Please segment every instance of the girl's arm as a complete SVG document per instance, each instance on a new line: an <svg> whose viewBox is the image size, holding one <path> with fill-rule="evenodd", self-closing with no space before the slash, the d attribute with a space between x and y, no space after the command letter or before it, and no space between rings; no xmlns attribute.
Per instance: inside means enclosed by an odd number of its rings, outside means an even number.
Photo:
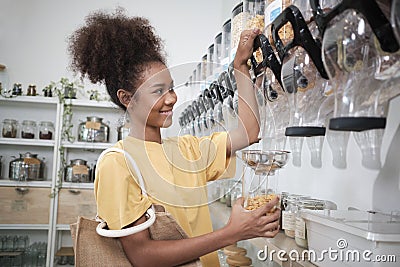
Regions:
<svg viewBox="0 0 400 267"><path fill-rule="evenodd" d="M136 234L120 238L121 243L128 258L131 262L133 266L174 266L185 263L229 245L241 240L259 237L273 237L279 232L279 208L270 216L265 214L279 202L277 198L258 209L253 211L246 211L243 207L243 199L239 199L232 208L232 212L229 220L226 226L213 232L196 237L178 240L168 240L162 241L152 240L147 229ZM142 217L132 225L136 225L144 222L146 218Z"/></svg>
<svg viewBox="0 0 400 267"><path fill-rule="evenodd" d="M240 39L234 62L234 73L237 85L239 99L238 102L238 128L234 129L229 132L229 137L227 143L227 156L231 155L236 151L248 146L259 141L258 136L260 128L259 123L259 115L258 106L256 98L256 89L251 79L247 62L253 52L253 45L255 37L259 34L258 28L253 30L246 30L241 33Z"/></svg>

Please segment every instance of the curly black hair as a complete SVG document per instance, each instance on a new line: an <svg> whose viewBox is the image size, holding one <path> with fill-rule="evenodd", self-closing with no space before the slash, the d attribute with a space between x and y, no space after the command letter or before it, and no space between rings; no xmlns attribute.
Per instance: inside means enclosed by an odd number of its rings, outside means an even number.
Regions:
<svg viewBox="0 0 400 267"><path fill-rule="evenodd" d="M86 24L74 32L69 38L69 44L68 51L71 56L71 68L74 72L78 72L84 77L88 77L92 83L101 83L105 84L109 95L114 103L126 111L125 106L120 102L117 96L118 89L124 89L130 91L134 91L143 82L141 76L150 62L159 62L166 64L165 56L161 39L154 33L154 29L149 23L147 19L140 17L128 17L122 8L117 8L113 14L108 14L103 11L97 11L87 16L85 20Z"/></svg>

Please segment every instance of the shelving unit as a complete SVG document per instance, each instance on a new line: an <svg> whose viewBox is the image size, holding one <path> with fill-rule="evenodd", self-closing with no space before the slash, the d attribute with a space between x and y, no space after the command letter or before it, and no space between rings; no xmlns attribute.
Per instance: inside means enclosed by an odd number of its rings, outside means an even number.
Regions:
<svg viewBox="0 0 400 267"><path fill-rule="evenodd" d="M62 140L62 133L64 104L59 101L57 97L27 96L19 96L10 98L0 97L0 103L2 110L0 117L0 123L5 119L17 119L20 124L23 120L44 121L49 121L53 122L55 129L53 140L29 139L24 139L19 135L15 138L6 138L0 137L0 147L2 159L2 173L0 173L0 212L8 215L0 217L0 235L12 234L17 235L24 234L30 237L31 242L47 242L47 259L46 266L57 266L56 257L62 255L71 254L72 242L69 230L69 224L75 222L78 215L90 217L94 217L96 213L96 208L93 191L93 183L78 183L64 182L63 172L65 164L69 164L70 160L79 158L87 161L89 166L94 165L99 154L105 149L113 145L117 140L117 128L118 118L122 115L113 103L106 101L97 101L77 99L65 99L65 105L71 105L72 109L71 133L75 140ZM9 163L21 153L27 152L36 153L41 160L44 156L45 168L43 181L15 181L9 179ZM92 143L76 141L78 136L78 124L86 120L86 116L96 116L104 118L104 122L110 126L109 143Z"/></svg>

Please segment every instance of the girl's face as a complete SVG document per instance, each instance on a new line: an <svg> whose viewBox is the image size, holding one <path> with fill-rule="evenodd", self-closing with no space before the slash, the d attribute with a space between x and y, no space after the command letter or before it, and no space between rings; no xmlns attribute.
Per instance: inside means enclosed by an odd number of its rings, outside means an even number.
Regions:
<svg viewBox="0 0 400 267"><path fill-rule="evenodd" d="M150 67L145 70L142 77L144 81L136 91L128 107L128 112L131 113L130 117L135 127L144 127L143 129L153 128L160 129L158 128L169 127L172 123L173 107L177 100L177 96L173 88L174 86L172 78L169 71L165 65L159 62L150 63Z"/></svg>

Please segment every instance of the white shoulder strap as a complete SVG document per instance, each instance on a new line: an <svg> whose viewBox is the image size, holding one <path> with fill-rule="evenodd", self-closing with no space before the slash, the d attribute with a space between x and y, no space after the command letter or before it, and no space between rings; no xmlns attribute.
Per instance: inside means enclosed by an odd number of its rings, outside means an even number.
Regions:
<svg viewBox="0 0 400 267"><path fill-rule="evenodd" d="M101 220L96 229L96 231L99 235L107 237L121 237L131 235L137 233L146 229L150 227L154 222L156 218L154 208L152 205L146 212L147 220L143 223L129 228L118 230L106 230L105 227L107 226L106 222ZM112 147L105 150L101 153L98 159L98 162L103 158L106 153L114 151L115 152L123 153L133 168L137 175L142 192L143 195L148 196L145 187L144 180L138 167L136 163L130 154L125 151L121 149ZM96 173L97 175L98 168L96 168ZM98 217L96 214L96 220Z"/></svg>
<svg viewBox="0 0 400 267"><path fill-rule="evenodd" d="M143 195L147 196L147 192L145 188L144 180L141 174L140 170L137 165L135 161L129 153L124 150L119 148L112 147L103 151L100 155L97 161L98 163L104 156L104 155L108 153L109 152L118 152L124 154L133 168L137 176L142 192ZM96 173L97 175L98 168L96 168Z"/></svg>

